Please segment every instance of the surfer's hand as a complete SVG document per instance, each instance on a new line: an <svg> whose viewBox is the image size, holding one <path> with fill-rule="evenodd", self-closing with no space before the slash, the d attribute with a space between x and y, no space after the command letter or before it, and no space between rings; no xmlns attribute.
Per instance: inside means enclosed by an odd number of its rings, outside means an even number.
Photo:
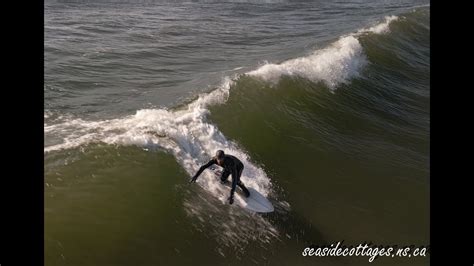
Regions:
<svg viewBox="0 0 474 266"><path fill-rule="evenodd" d="M192 178L189 183L193 183L196 182L197 177L192 177Z"/></svg>
<svg viewBox="0 0 474 266"><path fill-rule="evenodd" d="M228 199L230 205L231 204L232 205L234 201L233 195L232 197L231 195Z"/></svg>

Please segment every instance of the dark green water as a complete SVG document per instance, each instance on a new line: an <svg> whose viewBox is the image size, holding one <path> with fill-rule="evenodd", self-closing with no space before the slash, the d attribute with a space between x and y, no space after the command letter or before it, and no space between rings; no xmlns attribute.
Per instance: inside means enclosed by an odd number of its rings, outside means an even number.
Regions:
<svg viewBox="0 0 474 266"><path fill-rule="evenodd" d="M309 245L332 244L342 240L349 245L370 242L380 245L429 245L430 54L430 7L405 10L411 4L393 4L389 7L377 6L351 18L354 27L349 32L326 21L308 19L318 11L317 5L302 14L307 15L284 24L288 30L302 22L301 35L278 48L285 52L301 45L308 48L293 55L273 53L274 63L243 70L219 86L209 86L200 97L196 95L169 109L159 108L142 109L144 94L136 97L126 81L102 80L120 85L117 89L76 87L67 78L69 65L58 72L57 65L46 68L47 84L64 87L56 91L45 91L45 265L376 265L429 265L429 258L378 258L370 264L367 257L302 257L301 252ZM275 212L268 214L254 214L224 203L225 193L206 173L196 184L188 185L189 177L219 147L243 159L246 165L243 181L267 196L275 206ZM319 9L327 21L335 20L345 12L356 14L364 5L336 4ZM322 23L321 31L332 32L310 48L302 40L308 40L310 25ZM353 33L363 28L384 24L384 15L398 15L382 32L374 29ZM262 16L271 21L272 15L295 9L276 5L269 9L256 5L269 13ZM152 91L152 96L171 103L180 97L168 92ZM175 70L174 74L189 72L192 80L200 80L199 70ZM265 58L262 48L248 48L253 56ZM221 50L230 51L228 47L218 47L215 54L224 56ZM378 24L368 23L370 16L378 17ZM154 75L145 71L140 78L154 82L146 75ZM253 12L239 6L242 16ZM90 69L83 81L97 74ZM245 42L232 45L245 50ZM105 102L97 101L92 95L99 95ZM89 69L85 62L76 67ZM284 61L294 57L301 61Z"/></svg>

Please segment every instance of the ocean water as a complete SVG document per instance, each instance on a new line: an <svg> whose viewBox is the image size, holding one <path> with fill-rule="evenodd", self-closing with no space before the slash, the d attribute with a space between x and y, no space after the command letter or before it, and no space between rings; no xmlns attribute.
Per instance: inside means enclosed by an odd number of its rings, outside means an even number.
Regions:
<svg viewBox="0 0 474 266"><path fill-rule="evenodd" d="M178 2L116 1L45 1L44 159L45 163L45 265L368 265L368 257L302 257L304 247L343 242L349 245L371 242L377 245L429 245L430 55L430 1L182 1ZM209 172L204 172L195 184L188 184L189 177L220 148L240 158L245 165L241 181L268 197L275 207L275 212L267 214L250 213L239 207L239 200L232 207L225 203L229 190L221 186ZM377 258L374 263L381 265L429 265L429 257Z"/></svg>

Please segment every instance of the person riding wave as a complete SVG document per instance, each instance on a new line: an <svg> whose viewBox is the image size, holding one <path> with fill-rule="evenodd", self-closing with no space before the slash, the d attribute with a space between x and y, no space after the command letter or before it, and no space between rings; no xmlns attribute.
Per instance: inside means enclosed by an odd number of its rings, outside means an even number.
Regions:
<svg viewBox="0 0 474 266"><path fill-rule="evenodd" d="M232 175L232 184L230 193L230 197L228 199L229 203L233 204L234 200L234 196L236 185L240 187L244 193L246 197L250 197L250 193L240 179L244 166L240 160L234 156L225 154L223 150L218 150L213 158L207 163L201 166L198 171L191 179L191 183L195 182L199 175L207 168L214 164L216 164L224 168L220 178L222 183L225 183L227 180L229 175Z"/></svg>

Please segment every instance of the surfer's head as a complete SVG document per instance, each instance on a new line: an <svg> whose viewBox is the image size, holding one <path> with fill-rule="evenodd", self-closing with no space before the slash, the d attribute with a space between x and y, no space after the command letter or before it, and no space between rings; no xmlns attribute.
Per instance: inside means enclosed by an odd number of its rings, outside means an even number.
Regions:
<svg viewBox="0 0 474 266"><path fill-rule="evenodd" d="M225 155L223 150L217 150L216 153L215 157L218 162L221 163L223 161L224 157L224 155Z"/></svg>

